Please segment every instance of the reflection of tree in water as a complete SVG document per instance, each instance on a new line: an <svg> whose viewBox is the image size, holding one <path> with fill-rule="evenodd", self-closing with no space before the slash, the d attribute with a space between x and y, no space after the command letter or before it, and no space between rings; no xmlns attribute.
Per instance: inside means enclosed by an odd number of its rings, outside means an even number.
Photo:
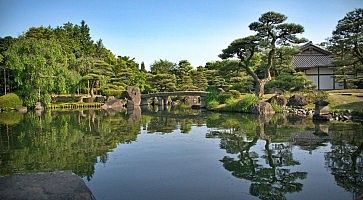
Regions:
<svg viewBox="0 0 363 200"><path fill-rule="evenodd" d="M251 181L250 190L250 194L258 197L261 199L286 199L285 196L288 193L297 192L302 190L303 185L297 181L300 179L305 179L307 174L306 172L294 172L287 167L300 164L298 161L294 160L291 150L291 146L287 143L271 143L271 138L276 138L276 134L271 136L265 132L265 130L267 123L264 119L258 118L254 119L250 117L242 119L241 124L245 123L249 127L254 124L254 131L250 129L241 129L238 127L234 127L232 133L230 128L228 131L213 131L206 136L209 137L217 137L221 139L220 146L221 148L226 150L227 153L238 154L236 158L235 157L225 156L221 161L226 170L230 171L235 177ZM264 155L260 155L256 152L250 149L255 146L259 139L265 140L264 151ZM261 161L268 164L264 166ZM214 117L214 123L218 120Z"/></svg>
<svg viewBox="0 0 363 200"><path fill-rule="evenodd" d="M356 124L349 126L343 126L340 124L334 124L330 127L333 137L331 151L325 154L326 165L330 170L336 181L339 186L344 188L344 189L353 193L353 199L362 198L363 194L363 129L362 125Z"/></svg>
<svg viewBox="0 0 363 200"><path fill-rule="evenodd" d="M181 133L189 133L191 130L193 125L199 126L205 124L205 119L204 121L203 114L198 110L187 109L181 110L176 110L170 109L172 110L166 110L155 112L151 112L147 110L143 111L143 115L152 116L150 120L147 124L147 133L153 133L157 132L165 134L170 133L180 128Z"/></svg>
<svg viewBox="0 0 363 200"><path fill-rule="evenodd" d="M49 112L40 117L33 113L27 113L21 123L13 125L10 131L10 138L6 138L6 134L1 133L0 166L0 175L4 175L22 172L33 172L63 170L71 170L78 175L90 178L94 172L94 167L95 163L100 162L105 163L107 160L107 152L113 149L120 143L128 143L135 140L140 130L140 125L129 123L125 115L121 113L113 115L109 115L93 111L87 111L83 112L73 112L67 113Z"/></svg>

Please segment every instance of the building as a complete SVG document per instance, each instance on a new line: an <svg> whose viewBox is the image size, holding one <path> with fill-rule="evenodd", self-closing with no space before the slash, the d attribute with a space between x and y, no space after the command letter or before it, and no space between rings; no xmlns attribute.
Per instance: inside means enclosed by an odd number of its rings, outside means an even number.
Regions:
<svg viewBox="0 0 363 200"><path fill-rule="evenodd" d="M296 55L293 59L293 64L296 71L301 71L305 73L308 79L312 80L316 85L319 90L341 89L345 89L343 83L339 83L335 80L334 73L334 69L336 68L333 64L333 59L332 54L328 51L317 46L310 42L300 47L300 53Z"/></svg>

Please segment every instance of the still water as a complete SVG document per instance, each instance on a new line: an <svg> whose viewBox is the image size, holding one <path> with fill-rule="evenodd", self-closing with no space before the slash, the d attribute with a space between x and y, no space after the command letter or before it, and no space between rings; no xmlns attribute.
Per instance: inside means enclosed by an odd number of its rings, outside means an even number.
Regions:
<svg viewBox="0 0 363 200"><path fill-rule="evenodd" d="M30 113L23 115L16 113L0 113L0 176L22 173L69 170L82 177L97 199L247 199L340 199L356 199L363 195L363 124L349 122L334 122L318 124L312 123L311 119L288 116L258 117L250 115L218 113L190 110L148 111L129 113L112 113L96 110L85 110L81 111L50 111L41 115Z"/></svg>

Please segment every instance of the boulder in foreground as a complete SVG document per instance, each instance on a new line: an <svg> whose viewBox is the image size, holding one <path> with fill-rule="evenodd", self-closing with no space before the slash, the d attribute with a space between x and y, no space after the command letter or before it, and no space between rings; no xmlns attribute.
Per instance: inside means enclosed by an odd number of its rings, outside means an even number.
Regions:
<svg viewBox="0 0 363 200"><path fill-rule="evenodd" d="M40 173L30 174L23 174L15 175L4 177L0 177L0 199L4 199L41 200L45 199L60 200L66 199L89 200L93 200L95 199L91 192L82 179L76 175L69 171L61 171L57 172Z"/></svg>

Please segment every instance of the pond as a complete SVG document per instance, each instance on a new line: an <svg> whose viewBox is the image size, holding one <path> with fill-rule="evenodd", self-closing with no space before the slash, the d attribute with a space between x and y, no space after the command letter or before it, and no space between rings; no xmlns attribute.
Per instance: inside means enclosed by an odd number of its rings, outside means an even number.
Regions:
<svg viewBox="0 0 363 200"><path fill-rule="evenodd" d="M138 110L128 115L124 112L114 113L97 110L83 110L79 111L50 111L40 114L30 112L24 115L16 113L0 113L0 176L18 173L44 172L62 170L70 170L82 177L97 199L247 199L357 199L363 195L363 124L346 122L313 123L311 119L291 116L276 115L272 117L261 117L243 114L217 113L195 110L187 110L143 111L141 116Z"/></svg>

